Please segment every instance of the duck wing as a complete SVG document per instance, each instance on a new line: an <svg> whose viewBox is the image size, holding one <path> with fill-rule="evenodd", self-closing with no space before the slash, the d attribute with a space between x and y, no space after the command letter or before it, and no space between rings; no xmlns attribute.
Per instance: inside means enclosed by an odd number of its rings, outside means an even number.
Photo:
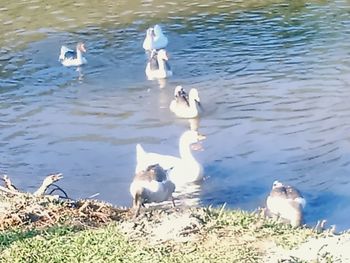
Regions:
<svg viewBox="0 0 350 263"><path fill-rule="evenodd" d="M62 46L60 52L59 61L61 61L65 59L65 54L68 52L74 52L73 50L66 47L67 46Z"/></svg>
<svg viewBox="0 0 350 263"><path fill-rule="evenodd" d="M175 95L175 99L177 103L185 105L189 107L190 106L189 103L189 99L188 95L185 90L182 89Z"/></svg>
<svg viewBox="0 0 350 263"><path fill-rule="evenodd" d="M68 51L64 54L64 58L67 59L77 59L77 52L73 51Z"/></svg>
<svg viewBox="0 0 350 263"><path fill-rule="evenodd" d="M159 64L157 58L157 56L153 56L149 59L150 69L153 70L159 70Z"/></svg>

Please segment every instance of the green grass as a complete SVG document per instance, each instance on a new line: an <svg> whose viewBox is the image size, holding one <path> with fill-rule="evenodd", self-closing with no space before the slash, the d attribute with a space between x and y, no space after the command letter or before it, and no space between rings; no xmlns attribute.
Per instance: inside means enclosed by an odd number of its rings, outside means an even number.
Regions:
<svg viewBox="0 0 350 263"><path fill-rule="evenodd" d="M292 246L301 242L311 233L304 229L298 229L264 220L257 215L236 211L230 211L206 208L199 213L194 210L193 215L201 224L200 232L196 234L193 240L180 243L171 240L152 246L146 236L132 241L129 237L121 232L118 224L114 223L94 229L79 229L75 227L63 226L52 227L45 230L34 230L24 231L16 230L0 232L0 262L51 262L153 262L167 262L171 263L182 262L262 262L262 250L260 245L267 241L273 241L283 246Z"/></svg>

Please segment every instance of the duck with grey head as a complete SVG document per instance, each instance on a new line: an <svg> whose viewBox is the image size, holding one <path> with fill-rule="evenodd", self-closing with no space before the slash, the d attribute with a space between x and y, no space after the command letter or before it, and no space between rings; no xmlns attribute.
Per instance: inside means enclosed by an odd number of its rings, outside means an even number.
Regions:
<svg viewBox="0 0 350 263"><path fill-rule="evenodd" d="M188 94L182 86L177 86L175 89L174 94L174 98L171 102L169 107L172 112L177 116L181 118L194 118L199 117L200 114L203 110L200 100L199 96L198 91L196 88L192 88Z"/></svg>
<svg viewBox="0 0 350 263"><path fill-rule="evenodd" d="M134 218L136 218L139 214L141 206L144 206L145 203L150 203L154 202L159 203L171 199L174 207L175 203L172 195L175 190L175 185L171 181L167 179L167 172L158 164L154 164L150 165L144 170L137 172L130 186L130 192L133 198L133 207L135 210Z"/></svg>
<svg viewBox="0 0 350 263"><path fill-rule="evenodd" d="M271 191L266 201L267 211L271 216L278 217L288 222L294 227L301 226L303 223L303 210L306 204L306 201L298 190L292 186L286 185L276 180L273 184Z"/></svg>
<svg viewBox="0 0 350 263"><path fill-rule="evenodd" d="M173 74L172 70L168 62L169 58L167 51L164 49L160 49L159 51L155 50L152 50L150 57L147 63L145 71L146 75L149 80L162 79L164 79L172 76Z"/></svg>

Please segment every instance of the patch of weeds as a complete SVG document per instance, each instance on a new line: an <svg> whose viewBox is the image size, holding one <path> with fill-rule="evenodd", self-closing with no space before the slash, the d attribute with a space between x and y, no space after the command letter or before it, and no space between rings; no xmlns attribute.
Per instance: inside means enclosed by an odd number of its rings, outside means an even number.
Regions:
<svg viewBox="0 0 350 263"><path fill-rule="evenodd" d="M78 231L78 228L71 226L67 226L61 225L63 226L58 226L52 227L45 229L38 229L22 230L18 228L10 230L8 230L0 232L0 251L1 251L9 246L14 242L18 241L22 241L26 239L30 239L34 237L39 235L48 238L50 238L54 236L61 236L65 235L69 233Z"/></svg>

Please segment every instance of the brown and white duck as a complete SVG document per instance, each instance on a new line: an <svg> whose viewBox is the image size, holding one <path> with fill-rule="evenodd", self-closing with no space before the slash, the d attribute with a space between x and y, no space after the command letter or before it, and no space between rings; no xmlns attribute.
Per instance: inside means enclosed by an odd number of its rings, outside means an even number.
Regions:
<svg viewBox="0 0 350 263"><path fill-rule="evenodd" d="M144 170L137 172L130 186L130 192L133 198L133 207L135 210L135 217L137 217L139 213L141 207L146 203L150 203L154 202L159 203L171 199L173 203L173 206L175 206L174 200L172 195L175 190L175 185L171 181L167 179L167 172L158 164L150 165Z"/></svg>
<svg viewBox="0 0 350 263"><path fill-rule="evenodd" d="M300 226L303 222L303 209L306 205L306 201L298 190L292 186L286 185L276 180L273 184L271 191L268 197L267 196L266 204L268 212L273 216L279 217L285 220L293 226L295 227Z"/></svg>

